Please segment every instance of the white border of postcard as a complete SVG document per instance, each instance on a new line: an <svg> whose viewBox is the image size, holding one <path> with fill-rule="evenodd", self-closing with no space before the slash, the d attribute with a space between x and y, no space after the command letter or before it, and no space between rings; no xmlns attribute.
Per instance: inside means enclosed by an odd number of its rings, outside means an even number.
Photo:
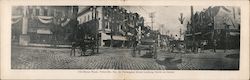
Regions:
<svg viewBox="0 0 250 80"><path fill-rule="evenodd" d="M220 79L227 80L244 80L249 79L249 0L243 0L239 1L235 0L180 0L123 0L1 0L0 4L1 38L1 79L125 79L123 80L132 79L179 79L188 80L207 79L222 80ZM231 71L225 70L87 70L75 69L71 70L67 69L68 70L60 69L43 69L11 70L10 64L11 52L11 42L10 38L11 30L11 6L15 5L84 5L126 5L134 5L139 6L137 5L152 6L189 6L193 5L194 6L207 6L211 5L213 6L217 5L228 6L241 6L241 24L242 24L241 28L240 62L240 70L235 70Z"/></svg>

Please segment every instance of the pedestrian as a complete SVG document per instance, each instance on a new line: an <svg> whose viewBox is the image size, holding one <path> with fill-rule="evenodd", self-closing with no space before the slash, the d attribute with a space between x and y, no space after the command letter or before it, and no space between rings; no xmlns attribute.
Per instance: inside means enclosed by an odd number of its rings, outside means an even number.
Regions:
<svg viewBox="0 0 250 80"><path fill-rule="evenodd" d="M202 54L204 52L205 48L207 45L207 41L205 39L202 43Z"/></svg>
<svg viewBox="0 0 250 80"><path fill-rule="evenodd" d="M195 47L194 48L194 52L197 53L198 53L199 46L199 42L194 42Z"/></svg>
<svg viewBox="0 0 250 80"><path fill-rule="evenodd" d="M215 39L213 42L213 51L216 52L217 41Z"/></svg>
<svg viewBox="0 0 250 80"><path fill-rule="evenodd" d="M140 48L138 48L137 44L138 46L138 42L136 40L136 36L132 36L132 45L133 49L132 56L135 57L136 55L136 50L139 49L138 55L139 53L140 55Z"/></svg>
<svg viewBox="0 0 250 80"><path fill-rule="evenodd" d="M197 44L198 45L197 52L200 53L201 53L202 44L203 43L199 41Z"/></svg>

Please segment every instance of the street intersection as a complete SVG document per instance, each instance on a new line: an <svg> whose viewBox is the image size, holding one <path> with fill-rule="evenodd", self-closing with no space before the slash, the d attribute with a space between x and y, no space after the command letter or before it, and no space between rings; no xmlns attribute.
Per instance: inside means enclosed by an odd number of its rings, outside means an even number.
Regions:
<svg viewBox="0 0 250 80"><path fill-rule="evenodd" d="M170 53L163 50L159 50L157 55L158 55L157 59L143 57L142 58L143 54L132 57L131 53L132 51L131 49L119 48L100 48L100 53L89 56L81 56L78 54L75 56L70 56L70 49L66 48L62 48L58 49L54 48L29 47L12 46L11 61L11 68L14 69L103 69L126 70L239 70L239 58L230 58L224 57L231 54L239 54L239 50L231 50L224 53L223 50L218 50L217 53L214 53L209 50L204 51L204 53Z"/></svg>

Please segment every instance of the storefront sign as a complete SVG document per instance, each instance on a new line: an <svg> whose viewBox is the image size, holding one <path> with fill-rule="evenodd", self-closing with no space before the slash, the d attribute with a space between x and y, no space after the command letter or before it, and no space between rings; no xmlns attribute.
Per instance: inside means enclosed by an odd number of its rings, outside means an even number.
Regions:
<svg viewBox="0 0 250 80"><path fill-rule="evenodd" d="M37 32L37 34L52 34L52 32L48 29L38 29Z"/></svg>

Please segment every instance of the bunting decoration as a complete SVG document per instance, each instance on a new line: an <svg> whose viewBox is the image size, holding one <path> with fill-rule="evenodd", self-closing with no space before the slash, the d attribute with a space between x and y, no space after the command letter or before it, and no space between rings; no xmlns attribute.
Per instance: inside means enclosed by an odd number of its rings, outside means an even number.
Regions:
<svg viewBox="0 0 250 80"><path fill-rule="evenodd" d="M52 23L53 21L53 17L43 16L37 16L38 20L43 23L46 24Z"/></svg>
<svg viewBox="0 0 250 80"><path fill-rule="evenodd" d="M61 23L62 28L63 27L67 25L70 21L70 19L66 19L66 21Z"/></svg>
<svg viewBox="0 0 250 80"><path fill-rule="evenodd" d="M11 24L12 23L13 24L17 23L22 20L22 16L12 16Z"/></svg>

